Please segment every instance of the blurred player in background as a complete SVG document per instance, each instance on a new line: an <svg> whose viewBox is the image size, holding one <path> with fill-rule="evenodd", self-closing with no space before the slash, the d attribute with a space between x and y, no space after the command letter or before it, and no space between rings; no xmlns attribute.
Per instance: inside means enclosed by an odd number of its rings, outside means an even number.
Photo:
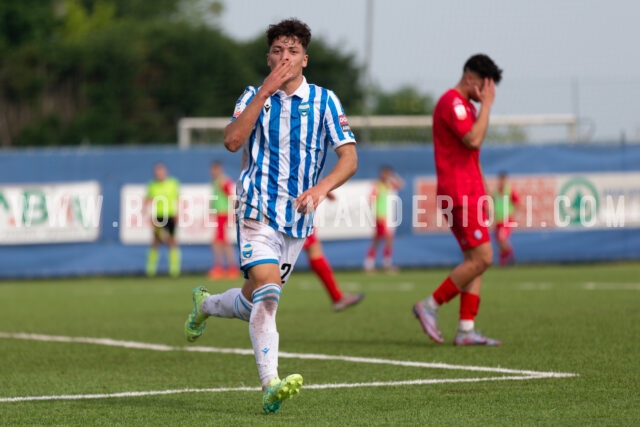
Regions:
<svg viewBox="0 0 640 427"><path fill-rule="evenodd" d="M511 265L515 263L515 257L513 248L510 242L510 238L513 226L511 221L516 208L519 203L519 194L509 185L506 172L499 172L497 187L492 195L494 212L494 233L499 249L499 262L501 266Z"/></svg>
<svg viewBox="0 0 640 427"><path fill-rule="evenodd" d="M364 298L364 293L354 294L344 293L340 288L337 282L333 271L323 251L322 245L319 240L315 228L314 232L306 238L303 248L306 252L308 257L311 270L318 276L330 297L333 303L332 307L334 311L340 311L357 304ZM327 199L331 200L335 200L335 195L332 193L327 193Z"/></svg>
<svg viewBox="0 0 640 427"><path fill-rule="evenodd" d="M263 410L267 413L277 412L285 399L291 398L300 391L303 380L300 374L292 374L280 380L278 372L279 336L276 325L276 315L282 289L289 277L306 239L314 230L314 211L327 194L347 181L357 170L356 142L338 97L331 91L307 82L302 72L308 61L307 48L311 38L310 27L296 19L287 19L267 29L268 50L266 59L271 71L259 88L249 86L236 102L233 117L224 132L224 147L233 152L242 148L242 169L239 181L237 219L241 265L246 279L243 286L214 296L201 286L193 290L194 307L185 324L185 337L192 342L202 335L208 316L242 319L249 322L249 331L263 392ZM321 179L325 156L332 147L338 158L330 172Z"/></svg>
<svg viewBox="0 0 640 427"><path fill-rule="evenodd" d="M484 208L478 204L486 193L484 180L479 159L480 149L488 127L490 111L495 98L495 85L501 81L502 71L487 55L477 54L468 59L463 68L463 75L455 88L449 90L439 99L433 114L433 134L439 208L444 212L449 212L449 225L463 253L464 261L456 266L429 298L414 305L413 312L419 320L424 331L435 343L443 343L443 339L437 323L437 312L441 305L460 295L460 313L458 330L453 343L461 346L474 345L497 346L502 342L484 336L475 329L475 317L479 309L482 274L492 263L493 253ZM481 103L480 112L476 114L476 108L470 101Z"/></svg>
<svg viewBox="0 0 640 427"><path fill-rule="evenodd" d="M371 244L365 258L364 265L365 272L374 272L376 263L377 249L380 243L384 242L383 253L383 268L388 272L392 273L398 270L393 266L392 257L394 234L394 229L388 226L388 220L390 213L390 206L388 196L395 193L400 189L404 187L404 182L400 176L394 172L391 166L387 165L383 165L380 170L379 178L375 183L371 195L371 199L375 204L376 222L376 226Z"/></svg>
<svg viewBox="0 0 640 427"><path fill-rule="evenodd" d="M181 266L180 251L175 238L175 232L177 224L177 219L179 195L179 181L172 177L168 176L167 167L162 163L157 163L154 167L154 179L148 183L145 206L151 216L153 227L153 240L148 253L146 268L146 275L155 276L157 272L160 244L165 243L169 248L169 274L174 277L179 276Z"/></svg>
<svg viewBox="0 0 640 427"><path fill-rule="evenodd" d="M208 274L209 279L220 279L224 277L233 279L240 277L240 273L237 263L237 256L233 246L229 241L227 233L227 229L229 221L229 202L230 198L235 192L234 182L229 177L225 175L222 163L218 161L213 161L210 167L210 171L212 182L213 197L210 207L215 214L216 218L216 224L212 241L213 265Z"/></svg>

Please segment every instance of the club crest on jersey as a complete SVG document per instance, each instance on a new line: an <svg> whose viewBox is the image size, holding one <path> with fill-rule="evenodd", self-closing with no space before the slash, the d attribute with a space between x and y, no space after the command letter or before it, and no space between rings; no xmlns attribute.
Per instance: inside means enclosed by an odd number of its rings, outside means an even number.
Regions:
<svg viewBox="0 0 640 427"><path fill-rule="evenodd" d="M350 126L348 122L347 117L343 114L339 116L339 123L341 127L343 132L346 133L351 132Z"/></svg>
<svg viewBox="0 0 640 427"><path fill-rule="evenodd" d="M306 103L301 103L298 108L298 110L301 116L304 117L308 116L310 110L310 106L309 103L305 102Z"/></svg>
<svg viewBox="0 0 640 427"><path fill-rule="evenodd" d="M250 243L246 243L248 244L243 245L242 250L242 256L245 258L249 258L252 256L253 252L253 248L251 244Z"/></svg>

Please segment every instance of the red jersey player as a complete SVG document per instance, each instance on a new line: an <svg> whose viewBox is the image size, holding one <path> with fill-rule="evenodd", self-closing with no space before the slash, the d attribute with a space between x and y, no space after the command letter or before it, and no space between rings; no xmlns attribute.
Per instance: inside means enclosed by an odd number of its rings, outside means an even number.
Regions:
<svg viewBox="0 0 640 427"><path fill-rule="evenodd" d="M437 176L438 205L447 218L450 227L463 253L464 261L456 266L429 298L414 305L413 312L419 320L424 331L433 341L440 343L444 342L437 323L437 311L441 305L460 295L460 319L453 345L501 345L500 341L485 337L475 330L475 317L479 309L482 274L491 265L493 256L491 244L481 197L486 195L484 180L479 160L479 154L488 126L490 112L495 96L495 85L501 81L502 70L487 55L477 54L468 59L463 68L463 74L457 85L441 96L435 108L433 116L433 129L434 151ZM480 103L481 107L478 114L472 101Z"/></svg>
<svg viewBox="0 0 640 427"><path fill-rule="evenodd" d="M338 284L333 271L324 253L322 245L317 236L315 228L313 233L306 238L303 248L307 254L311 270L318 276L330 297L333 304L332 306L334 311L340 311L357 304L364 298L364 293L352 294L343 292ZM327 199L331 201L335 200L336 196L331 192L327 194Z"/></svg>
<svg viewBox="0 0 640 427"><path fill-rule="evenodd" d="M225 175L223 164L218 161L213 161L210 166L210 171L212 182L213 197L210 207L215 211L216 219L216 226L211 245L214 258L214 264L207 275L211 279L219 279L225 277L232 279L240 276L240 271L237 265L237 257L233 245L231 244L227 235L229 204L230 199L234 192L235 187L233 182L229 177ZM225 274L224 266L226 260L227 270Z"/></svg>

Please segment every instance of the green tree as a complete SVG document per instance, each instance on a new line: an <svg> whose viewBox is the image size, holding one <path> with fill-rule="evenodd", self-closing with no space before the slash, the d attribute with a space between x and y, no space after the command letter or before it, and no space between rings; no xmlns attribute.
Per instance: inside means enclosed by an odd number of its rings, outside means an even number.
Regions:
<svg viewBox="0 0 640 427"><path fill-rule="evenodd" d="M374 114L381 115L428 115L432 114L434 106L433 98L429 95L421 94L418 90L411 86L405 86L393 92L387 93L378 90L374 92L374 97L375 103Z"/></svg>
<svg viewBox="0 0 640 427"><path fill-rule="evenodd" d="M247 43L239 43L229 38L217 27L215 18L224 10L220 0L40 0L0 2L0 146L145 143L175 143L177 119L190 116L230 116L237 98L247 84L259 85L269 71L266 65L266 42L264 33ZM349 115L361 113L362 97L361 72L354 56L315 38L309 50L310 66L305 72L310 81L334 90L340 97ZM204 11L198 19L193 19L193 11Z"/></svg>
<svg viewBox="0 0 640 427"><path fill-rule="evenodd" d="M528 135L525 129L520 126L492 127L490 126L485 137L485 141L492 143L523 143L528 141Z"/></svg>
<svg viewBox="0 0 640 427"><path fill-rule="evenodd" d="M0 2L0 48L5 47L15 47L36 41L46 39L53 31L56 21L53 6L53 2L49 2L40 0L22 0L18 1L4 1Z"/></svg>

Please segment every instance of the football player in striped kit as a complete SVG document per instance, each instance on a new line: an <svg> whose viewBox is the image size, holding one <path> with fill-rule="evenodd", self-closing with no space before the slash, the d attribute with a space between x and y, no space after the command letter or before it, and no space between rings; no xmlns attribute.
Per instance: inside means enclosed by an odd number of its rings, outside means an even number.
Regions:
<svg viewBox="0 0 640 427"><path fill-rule="evenodd" d="M277 371L279 338L275 319L282 288L290 275L306 238L314 229L313 215L316 208L329 192L346 182L357 170L356 142L338 97L332 91L307 82L302 72L308 63L307 48L311 39L310 27L296 19L288 19L269 27L266 33L268 45L267 63L271 71L260 87L248 86L236 103L234 114L224 133L224 147L233 152L242 149L242 171L237 184L238 205L236 210L241 268L246 276L242 288L234 288L214 296L201 286L193 290L194 308L185 325L185 335L190 342L201 336L209 316L238 318L249 322L249 330L263 391L263 410L268 413L278 412L283 401L298 393L303 381L302 376L296 373L280 379ZM323 177L322 172L329 149L335 151L338 159L332 169Z"/></svg>

